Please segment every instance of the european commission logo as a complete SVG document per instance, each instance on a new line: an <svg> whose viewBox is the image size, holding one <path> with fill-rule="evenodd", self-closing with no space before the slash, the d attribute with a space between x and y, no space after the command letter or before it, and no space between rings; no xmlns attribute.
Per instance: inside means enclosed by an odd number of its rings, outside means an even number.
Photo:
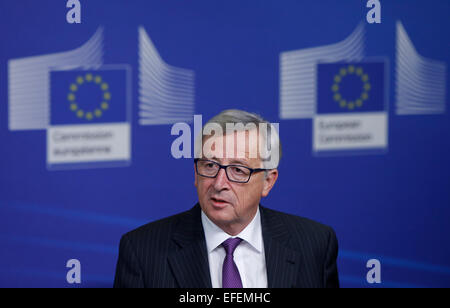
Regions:
<svg viewBox="0 0 450 308"><path fill-rule="evenodd" d="M50 169L59 168L95 166L113 166L128 165L130 158L130 122L128 108L130 100L128 82L130 73L126 66L104 66L99 69L93 70L53 70L50 74L50 96L51 108L50 125L47 131L47 164Z"/></svg>
<svg viewBox="0 0 450 308"><path fill-rule="evenodd" d="M126 70L111 69L109 70L85 70L63 71L51 71L51 125L83 124L125 122L127 113L126 104L127 99L126 94Z"/></svg>
<svg viewBox="0 0 450 308"><path fill-rule="evenodd" d="M87 42L78 48L69 51L17 59L8 60L8 92L9 100L8 111L9 127L10 131L46 130L47 166L48 170L76 168L109 167L129 165L131 158L130 129L131 121L131 68L127 65L103 65L103 29L99 28Z"/></svg>
<svg viewBox="0 0 450 308"><path fill-rule="evenodd" d="M76 49L50 54L8 60L8 125L10 131L37 130L47 130L47 168L53 169L128 166L131 161L131 65L103 65L103 30L101 26L86 43ZM137 99L139 103L138 123L143 126L154 125L165 125L180 122L191 122L194 114L195 80L195 72L189 69L173 66L165 62L143 27L138 27L138 92Z"/></svg>
<svg viewBox="0 0 450 308"><path fill-rule="evenodd" d="M313 119L313 153L319 154L367 152L368 151L385 152L388 146L388 108L387 87L389 83L387 62L383 60L369 61L365 53L365 27L361 22L353 32L342 41L328 45L283 52L280 55L280 108L279 113L281 119ZM395 68L394 88L395 92L395 115L413 115L444 114L446 109L447 63L424 57L418 53L402 22L398 21L396 25Z"/></svg>
<svg viewBox="0 0 450 308"><path fill-rule="evenodd" d="M331 64L318 64L318 94L317 114L343 113L370 112L384 110L384 63L333 63Z"/></svg>
<svg viewBox="0 0 450 308"><path fill-rule="evenodd" d="M385 62L339 62L337 63L323 63L317 65L317 109L314 117L313 148L316 153L330 153L334 151L353 150L382 150L387 147L387 109L385 95L386 91L385 80Z"/></svg>
<svg viewBox="0 0 450 308"><path fill-rule="evenodd" d="M363 152L385 152L388 146L387 75L387 63L383 60L368 61L365 57L365 28L361 22L352 33L342 41L331 45L284 52L280 56L280 119L292 119L309 118L313 119L312 149L314 154L323 155Z"/></svg>

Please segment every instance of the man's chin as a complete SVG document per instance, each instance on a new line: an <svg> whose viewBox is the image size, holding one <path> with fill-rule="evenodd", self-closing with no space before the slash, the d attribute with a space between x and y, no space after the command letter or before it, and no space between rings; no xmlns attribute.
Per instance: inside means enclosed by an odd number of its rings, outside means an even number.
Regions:
<svg viewBox="0 0 450 308"><path fill-rule="evenodd" d="M229 221L233 219L234 217L234 211L233 206L229 203L222 203L218 204L215 202L209 202L208 211L209 216L213 219L217 221Z"/></svg>

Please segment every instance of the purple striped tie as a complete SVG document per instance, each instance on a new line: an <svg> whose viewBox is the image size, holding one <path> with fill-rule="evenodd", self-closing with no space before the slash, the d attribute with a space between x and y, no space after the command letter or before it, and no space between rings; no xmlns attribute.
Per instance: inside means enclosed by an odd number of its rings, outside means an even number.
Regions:
<svg viewBox="0 0 450 308"><path fill-rule="evenodd" d="M223 266L222 277L222 288L243 288L242 283L240 275L237 267L233 259L233 253L236 248L240 243L243 240L239 238L230 238L225 241L222 244L226 252L226 256L224 260Z"/></svg>

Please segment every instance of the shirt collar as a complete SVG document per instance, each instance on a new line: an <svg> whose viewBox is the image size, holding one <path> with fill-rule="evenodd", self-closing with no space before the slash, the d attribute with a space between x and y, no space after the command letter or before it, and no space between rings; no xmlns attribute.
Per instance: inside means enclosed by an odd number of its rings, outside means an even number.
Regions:
<svg viewBox="0 0 450 308"><path fill-rule="evenodd" d="M262 233L259 206L256 213L252 220L239 234L235 236L231 236L224 231L211 221L203 211L201 212L201 216L203 227L205 233L206 245L209 254L211 252L223 243L226 239L231 238L238 237L249 244L255 249L259 252L262 252Z"/></svg>

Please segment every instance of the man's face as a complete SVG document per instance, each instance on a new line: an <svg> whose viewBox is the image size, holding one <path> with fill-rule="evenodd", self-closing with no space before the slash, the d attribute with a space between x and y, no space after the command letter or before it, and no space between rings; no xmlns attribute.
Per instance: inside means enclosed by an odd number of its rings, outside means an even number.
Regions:
<svg viewBox="0 0 450 308"><path fill-rule="evenodd" d="M242 225L244 228L251 220L255 214L261 198L268 195L276 180L279 172L275 169L269 171L266 178L264 172L253 173L248 183L238 183L229 181L224 169L221 169L216 178L208 178L195 174L195 186L196 186L200 204L203 211L214 223L220 227L225 226L237 226ZM222 136L213 136L208 138L208 144L218 145L223 144L223 155L218 155L209 159L223 165L242 165L251 168L263 168L261 161L255 154L258 147L257 138L249 138L249 131L243 133L233 133ZM204 148L204 157L211 157L211 149Z"/></svg>

